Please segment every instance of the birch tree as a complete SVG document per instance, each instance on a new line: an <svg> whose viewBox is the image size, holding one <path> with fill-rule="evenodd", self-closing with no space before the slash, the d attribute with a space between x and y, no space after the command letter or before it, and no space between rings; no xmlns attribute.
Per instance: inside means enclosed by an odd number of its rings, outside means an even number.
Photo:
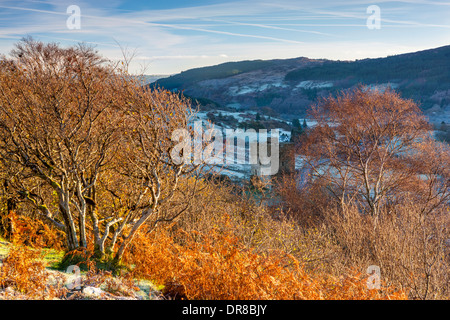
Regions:
<svg viewBox="0 0 450 320"><path fill-rule="evenodd" d="M362 211L369 213L377 219L381 208L400 201L403 195L412 194L424 207L424 211L429 210L432 200L434 206L449 200L449 190L448 159L449 151L438 145L431 136L429 125L419 108L413 101L403 99L392 90L382 92L364 87L360 87L352 91L340 94L339 96L326 98L312 108L311 117L318 123L302 141L300 151L305 161L305 169L310 171L309 181L314 181L317 177L326 182L329 191L342 206L353 200L359 205Z"/></svg>

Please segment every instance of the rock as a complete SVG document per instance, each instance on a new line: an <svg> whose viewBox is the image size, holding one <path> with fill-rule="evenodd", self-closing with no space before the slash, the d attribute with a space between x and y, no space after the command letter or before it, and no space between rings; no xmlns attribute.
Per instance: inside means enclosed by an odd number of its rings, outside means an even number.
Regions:
<svg viewBox="0 0 450 320"><path fill-rule="evenodd" d="M105 293L102 289L95 287L88 286L83 288L82 292L85 296L94 298L98 298L105 294Z"/></svg>

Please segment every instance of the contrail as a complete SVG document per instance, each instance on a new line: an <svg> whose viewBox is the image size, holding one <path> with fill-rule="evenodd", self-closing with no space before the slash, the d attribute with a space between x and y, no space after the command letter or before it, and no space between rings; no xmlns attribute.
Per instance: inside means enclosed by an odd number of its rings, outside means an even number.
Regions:
<svg viewBox="0 0 450 320"><path fill-rule="evenodd" d="M331 34L317 31L303 30L289 28L279 27L271 25L252 23L248 23L232 21L213 19L203 19L201 20L216 22L214 21L235 25L248 26L252 26L262 28L279 30L288 31L299 32L316 34L330 36L334 36Z"/></svg>
<svg viewBox="0 0 450 320"><path fill-rule="evenodd" d="M170 24L155 23L132 19L128 19L113 17L108 17L94 16L82 14L83 18L99 19L113 21L118 21L125 22L129 24L136 24L159 27L175 29L182 30L187 30L208 33L226 35L240 37L252 38L269 40L283 42L299 44L304 44L304 42L299 41L280 38L265 36L231 32L214 30L192 27L182 26ZM67 13L47 10L36 9L19 7L7 6L0 6L2 8L16 10L28 11L60 15L67 15Z"/></svg>

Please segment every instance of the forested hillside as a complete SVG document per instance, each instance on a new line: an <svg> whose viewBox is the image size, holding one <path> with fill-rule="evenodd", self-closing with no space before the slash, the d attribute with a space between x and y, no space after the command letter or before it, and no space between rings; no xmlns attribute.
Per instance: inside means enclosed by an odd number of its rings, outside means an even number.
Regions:
<svg viewBox="0 0 450 320"><path fill-rule="evenodd" d="M280 60L232 62L215 66L189 70L158 81L153 84L172 90L179 90L192 97L209 99L223 106L229 105L243 109L269 107L278 113L286 115L303 114L310 104L316 101L317 97L335 93L340 90L352 88L359 84L384 87L389 85L406 98L412 98L424 111L434 106L444 108L450 104L450 45L439 48L382 58L347 61L318 60L303 58Z"/></svg>

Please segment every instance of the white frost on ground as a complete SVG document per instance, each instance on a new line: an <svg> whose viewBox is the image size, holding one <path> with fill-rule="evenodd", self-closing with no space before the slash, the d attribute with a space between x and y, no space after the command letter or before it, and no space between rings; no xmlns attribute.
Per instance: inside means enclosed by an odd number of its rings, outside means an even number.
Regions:
<svg viewBox="0 0 450 320"><path fill-rule="evenodd" d="M279 81L274 81L272 82L260 83L256 83L251 85L235 86L230 86L228 90L228 93L232 96L242 95L255 92L260 92L264 91L273 87L287 87L289 86Z"/></svg>
<svg viewBox="0 0 450 320"><path fill-rule="evenodd" d="M311 89L316 89L333 87L333 83L329 81L319 81L307 80L305 81L301 81L297 86L296 84L296 88Z"/></svg>

